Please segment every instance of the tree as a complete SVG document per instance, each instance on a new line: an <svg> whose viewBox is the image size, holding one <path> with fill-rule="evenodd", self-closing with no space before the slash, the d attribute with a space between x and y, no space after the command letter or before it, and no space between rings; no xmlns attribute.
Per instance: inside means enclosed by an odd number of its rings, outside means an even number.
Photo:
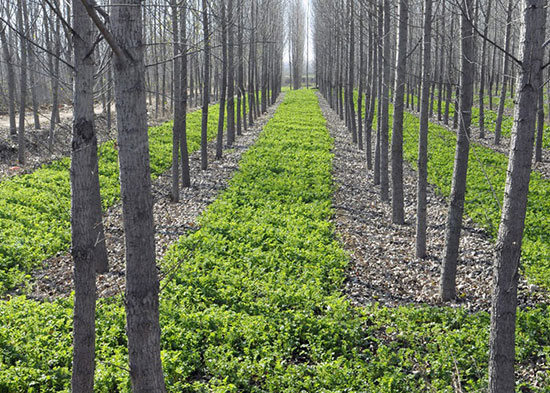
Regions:
<svg viewBox="0 0 550 393"><path fill-rule="evenodd" d="M399 5L399 17L398 44L396 60L396 70L394 102L394 115L392 137L392 222L396 224L404 224L403 177L403 123L406 68L408 24L408 0L400 0Z"/></svg>
<svg viewBox="0 0 550 393"><path fill-rule="evenodd" d="M207 132L208 128L208 109L210 101L210 38L208 14L208 0L202 0L202 20L204 39L204 60L203 83L202 112L201 137L201 169L206 171L208 164L207 146L208 140Z"/></svg>
<svg viewBox="0 0 550 393"><path fill-rule="evenodd" d="M71 221L72 243L71 252L74 262L74 281L75 287L74 310L72 388L73 392L93 392L94 373L95 341L96 272L107 272L107 253L102 221L102 212L98 169L97 140L94 123L93 94L94 72L93 44L95 39L91 21L81 0L73 0L74 62L75 69L74 82L73 126L71 164Z"/></svg>
<svg viewBox="0 0 550 393"><path fill-rule="evenodd" d="M12 58L12 54L10 50L6 33L7 25L0 28L0 42L3 48L4 61L6 62L7 73L8 91L8 108L10 128L10 136L15 137L17 134L16 115L15 104L15 75Z"/></svg>
<svg viewBox="0 0 550 393"><path fill-rule="evenodd" d="M382 107L380 119L381 120L380 135L380 195L382 201L389 201L389 196L388 152L389 144L388 138L389 136L389 93L391 66L390 60L391 52L390 9L390 5L389 0L383 0L383 7L383 69L381 95Z"/></svg>
<svg viewBox="0 0 550 393"><path fill-rule="evenodd" d="M27 42L25 38L25 34L28 25L27 18L27 2L24 0L18 0L17 16L20 40L20 62L21 66L20 79L20 94L19 117L18 144L18 160L21 165L25 165L25 114L26 106L27 84Z"/></svg>
<svg viewBox="0 0 550 393"><path fill-rule="evenodd" d="M216 148L216 158L218 159L222 158L223 150L223 138L225 111L227 88L227 30L226 9L225 0L220 0L220 23L222 32L221 33L222 57L222 66L221 86L219 110L218 123L218 128Z"/></svg>
<svg viewBox="0 0 550 393"><path fill-rule="evenodd" d="M491 310L491 323L489 365L489 393L513 393L516 387L514 370L515 352L515 326L517 302L517 289L521 248L524 228L532 158L538 96L542 83L543 43L545 35L546 9L544 0L525 0L520 3L523 7L522 40L520 72L517 86L518 96L515 110L502 212L497 241L494 280L494 287Z"/></svg>
<svg viewBox="0 0 550 393"><path fill-rule="evenodd" d="M130 376L133 392L139 393L154 392L165 393L165 386L160 355L159 299L158 301L159 283L155 261L155 250L148 135L147 131L144 50L142 19L142 2L138 0L122 0L112 7L112 35L103 25L95 11L85 0L87 10L114 51L114 73L117 119L121 192L125 238L126 280L125 296Z"/></svg>
<svg viewBox="0 0 550 393"><path fill-rule="evenodd" d="M460 112L454 163L454 167L445 236L445 249L440 286L440 296L444 302L455 297L456 291L456 269L458 257L458 252L463 215L469 154L469 144L471 120L471 111L473 100L473 79L475 63L474 58L474 43L473 28L470 17L473 11L473 0L461 0L461 44L462 48L461 67Z"/></svg>
<svg viewBox="0 0 550 393"><path fill-rule="evenodd" d="M422 80L420 122L419 131L418 154L417 204L416 229L416 257L420 258L424 258L426 254L427 186L428 142L429 106L429 94L431 75L431 54L432 0L424 0L424 7L423 37L422 56Z"/></svg>
<svg viewBox="0 0 550 393"><path fill-rule="evenodd" d="M509 56L505 55L503 65L503 79L501 88L501 92L496 122L495 127L494 140L494 144L496 145L500 144L502 122L504 110L506 95L507 87L509 83ZM511 36L511 29L512 15L514 0L509 0L508 4L507 13L506 26L505 41L505 45L504 49L507 54L510 48Z"/></svg>

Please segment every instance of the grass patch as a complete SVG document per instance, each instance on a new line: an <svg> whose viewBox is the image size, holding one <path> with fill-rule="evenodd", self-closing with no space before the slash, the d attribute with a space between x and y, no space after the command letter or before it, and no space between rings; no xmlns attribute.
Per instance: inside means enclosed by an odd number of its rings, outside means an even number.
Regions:
<svg viewBox="0 0 550 393"><path fill-rule="evenodd" d="M40 265L43 260L69 248L71 240L70 223L70 158L66 157L36 170L32 173L10 178L0 183L0 237L2 241L0 245L0 295L31 278L29 273ZM118 203L120 195L118 160L118 152L110 141L99 146L99 174L103 209ZM150 158L152 178L155 178L171 167L172 141L172 121L149 129ZM192 152L200 148L201 110L190 113L187 118L188 151ZM218 105L212 105L209 112L208 135L211 140L217 133Z"/></svg>

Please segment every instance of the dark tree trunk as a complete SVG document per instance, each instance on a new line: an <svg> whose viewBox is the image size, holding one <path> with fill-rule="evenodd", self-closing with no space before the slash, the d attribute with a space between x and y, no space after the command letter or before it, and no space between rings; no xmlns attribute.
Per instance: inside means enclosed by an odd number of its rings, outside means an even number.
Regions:
<svg viewBox="0 0 550 393"><path fill-rule="evenodd" d="M424 0L423 45L422 49L423 57L422 78L423 82L420 100L421 104L419 133L418 152L417 208L416 227L416 257L423 258L426 256L426 238L427 216L427 179L428 149L429 102L429 91L431 75L431 45L432 5L432 0Z"/></svg>
<svg viewBox="0 0 550 393"><path fill-rule="evenodd" d="M517 289L520 259L525 220L533 150L534 132L538 99L542 85L543 45L545 34L546 2L542 0L525 0L520 3L523 7L522 46L521 66L518 82L518 102L515 110L502 213L497 240L494 279L494 288L491 311L491 325L489 363L489 393L512 393L516 391L514 367L515 358L515 331L517 300Z"/></svg>
<svg viewBox="0 0 550 393"><path fill-rule="evenodd" d="M113 35L121 50L114 57L114 71L118 136L121 194L125 240L126 266L126 286L125 295L130 378L133 393L162 393L166 391L160 355L159 295L159 281L155 258L153 207L152 199L145 87L144 49L142 19L143 6L141 0L121 0L113 8L112 17Z"/></svg>
<svg viewBox="0 0 550 393"><path fill-rule="evenodd" d="M473 79L475 63L474 54L474 42L473 29L469 15L472 15L473 7L473 0L463 0L463 8L468 15L461 15L461 39L462 43L460 105L460 124L457 137L453 176L451 189L450 202L445 235L446 242L440 286L440 294L443 301L454 299L456 292L456 270L464 206L469 152L469 145L471 118L471 112L473 100Z"/></svg>
<svg viewBox="0 0 550 393"><path fill-rule="evenodd" d="M403 128L404 100L406 72L407 41L408 39L408 0L399 0L399 7L398 46L396 60L396 71L394 101L394 113L392 137L392 222L396 224L404 224L404 218L403 176Z"/></svg>
<svg viewBox="0 0 550 393"><path fill-rule="evenodd" d="M208 15L208 0L202 0L202 19L204 42L204 61L203 84L202 111L201 138L201 169L206 170L208 166L207 146L208 140L208 109L210 98L210 39Z"/></svg>
<svg viewBox="0 0 550 393"><path fill-rule="evenodd" d="M235 84L234 71L234 23L233 4L233 0L228 0L227 5L227 18L228 22L227 31L227 103L227 139L229 147L234 143L235 137L235 105L234 94L235 96L234 88Z"/></svg>
<svg viewBox="0 0 550 393"><path fill-rule="evenodd" d="M216 158L221 160L223 153L223 137L224 127L227 86L227 32L226 9L225 0L220 0L220 22L221 26L222 60L221 68L222 68L220 87L219 112L218 123L218 128L216 146Z"/></svg>

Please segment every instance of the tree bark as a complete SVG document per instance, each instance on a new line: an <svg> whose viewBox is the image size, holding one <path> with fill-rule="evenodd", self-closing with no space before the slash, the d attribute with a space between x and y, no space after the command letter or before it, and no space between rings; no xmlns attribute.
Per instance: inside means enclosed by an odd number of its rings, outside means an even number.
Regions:
<svg viewBox="0 0 550 393"><path fill-rule="evenodd" d="M233 145L235 138L235 105L234 94L235 96L234 88L235 84L234 69L234 27L233 0L228 0L227 5L227 18L228 22L227 29L227 41L228 45L227 52L227 139L229 147Z"/></svg>
<svg viewBox="0 0 550 393"><path fill-rule="evenodd" d="M210 45L208 13L208 0L202 0L202 18L204 41L204 61L203 86L202 109L201 140L201 169L206 170L208 166L207 146L208 140L208 136L207 132L208 128L208 109L210 98Z"/></svg>
<svg viewBox="0 0 550 393"><path fill-rule="evenodd" d="M432 4L432 0L424 0L424 7L423 38L423 54L422 81L420 122L419 131L418 154L417 206L416 229L416 258L424 258L426 254L427 200L427 175L428 153L428 136L429 114L429 92L431 76L431 56Z"/></svg>
<svg viewBox="0 0 550 393"><path fill-rule="evenodd" d="M6 31L7 27L3 27L5 28L0 29L0 42L3 48L4 61L6 62L7 72L8 94L8 107L10 130L10 136L14 137L17 135L16 112L16 107L15 78L15 74L12 59L12 54L9 47L8 40L6 35Z"/></svg>
<svg viewBox="0 0 550 393"><path fill-rule="evenodd" d="M504 56L503 74L503 78L502 82L500 99L495 127L494 144L496 145L500 144L502 122L506 97L507 86L509 82L509 56ZM505 51L508 52L509 50L511 38L511 26L512 12L514 0L509 0L508 4L506 25L505 46Z"/></svg>
<svg viewBox="0 0 550 393"><path fill-rule="evenodd" d="M26 31L27 3L25 0L18 0L17 15L19 31L24 33L20 35L20 62L21 66L20 77L20 94L19 117L18 144L18 161L20 165L25 165L25 152L26 148L25 135L25 117L27 88L27 42L24 36Z"/></svg>
<svg viewBox="0 0 550 393"><path fill-rule="evenodd" d="M404 218L403 176L403 124L406 69L407 44L408 36L408 0L399 0L399 13L398 44L396 60L396 71L394 97L394 114L392 136L392 214L392 222L396 224L404 224Z"/></svg>
<svg viewBox="0 0 550 393"><path fill-rule="evenodd" d="M391 51L390 11L390 4L389 0L384 0L383 4L384 12L384 17L383 21L384 25L383 54L383 79L381 99L382 101L381 124L380 137L380 195L382 201L389 201L389 167L388 163L389 133L389 93L391 65L390 61Z"/></svg>
<svg viewBox="0 0 550 393"><path fill-rule="evenodd" d="M461 17L461 42L462 46L461 69L460 109L459 126L457 137L450 201L445 236L445 249L440 286L440 294L442 301L448 301L456 296L456 270L463 214L469 153L469 143L471 119L471 111L473 100L473 79L475 62L474 55L474 42L473 29L470 19L473 9L473 0L463 0L463 7L464 13Z"/></svg>
<svg viewBox="0 0 550 393"><path fill-rule="evenodd" d="M227 87L227 30L226 9L225 0L220 0L220 21L222 33L221 32L222 55L222 62L221 67L222 69L219 105L218 127L216 149L216 158L221 160L223 153L223 137L224 125L225 111Z"/></svg>
<svg viewBox="0 0 550 393"><path fill-rule="evenodd" d="M142 2L138 0L121 0L112 8L113 35L122 52L114 55L114 71L117 117L120 176L126 255L126 288L125 293L129 362L132 391L136 393L162 393L166 392L160 356L159 291L159 282L155 258L154 227L152 207L151 183L145 87L144 47L142 21Z"/></svg>
<svg viewBox="0 0 550 393"><path fill-rule="evenodd" d="M525 0L520 3L524 6L523 13L521 66L517 86L518 98L515 110L502 212L497 241L494 277L494 288L492 301L489 364L489 393L513 393L516 387L514 370L515 352L515 328L517 301L517 289L520 259L530 177L537 106L537 100L542 83L543 50L542 46L545 34L546 9L544 0Z"/></svg>

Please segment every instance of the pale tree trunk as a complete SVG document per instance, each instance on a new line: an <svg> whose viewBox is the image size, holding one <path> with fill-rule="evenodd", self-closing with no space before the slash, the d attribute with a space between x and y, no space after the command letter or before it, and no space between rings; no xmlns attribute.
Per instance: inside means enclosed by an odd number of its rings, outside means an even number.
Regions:
<svg viewBox="0 0 550 393"><path fill-rule="evenodd" d="M235 137L235 102L234 97L235 93L234 88L235 84L234 67L234 25L233 0L228 0L227 7L227 21L228 19L227 34L228 45L227 52L227 139L229 147L234 143Z"/></svg>
<svg viewBox="0 0 550 393"><path fill-rule="evenodd" d="M514 117L502 213L497 240L494 276L494 289L492 301L489 364L489 393L513 393L515 389L514 367L515 355L515 328L519 267L532 159L538 95L542 84L543 43L545 35L546 8L544 0L525 0L520 3L524 6L523 13L521 67L517 85L518 95Z"/></svg>
<svg viewBox="0 0 550 393"><path fill-rule="evenodd" d="M360 150L363 150L363 101L364 93L365 71L367 69L364 58L364 38L365 34L364 27L364 5L360 5L359 28L359 79L358 97L357 104L357 116L358 120L357 122L358 146ZM309 80L309 77L306 79ZM365 99L368 100L368 97Z"/></svg>
<svg viewBox="0 0 550 393"><path fill-rule="evenodd" d="M15 88L15 74L12 61L12 54L9 46L7 37L6 32L7 27L5 26L0 29L0 42L3 48L4 61L6 62L7 71L8 93L8 107L10 130L10 136L15 137L17 134L16 113Z"/></svg>
<svg viewBox="0 0 550 393"><path fill-rule="evenodd" d="M497 145L500 143L502 122L504 110L506 95L507 86L509 82L509 56L504 55L503 73L503 77L499 104L496 122L495 127L494 144ZM505 39L505 51L508 52L509 50L511 38L511 27L512 11L515 0L509 0L507 12L506 28Z"/></svg>
<svg viewBox="0 0 550 393"><path fill-rule="evenodd" d="M239 17L237 37L238 43L238 57L239 61L238 66L238 86L237 109L237 135L242 135L242 130L247 128L246 107L246 99L244 81L244 46L243 41L244 29L243 25L244 13L244 7L243 0L239 0Z"/></svg>
<svg viewBox="0 0 550 393"><path fill-rule="evenodd" d="M371 82L370 87L370 95L369 110L366 116L365 133L367 169L372 171L372 127L376 105L378 70L378 46L374 44L376 39L373 40L374 20L371 13L369 17L370 26L369 37L370 57L372 57L371 72L372 74L370 78Z"/></svg>
<svg viewBox="0 0 550 393"><path fill-rule="evenodd" d="M354 102L354 73L355 45L354 6L354 0L348 0L349 28L349 50L348 67L347 92L348 99L347 111L349 114L349 125L351 129L353 143L357 143L358 141L355 109Z"/></svg>
<svg viewBox="0 0 550 393"><path fill-rule="evenodd" d="M473 28L469 18L472 16L473 0L463 0L463 7L464 13L461 18L461 42L462 46L460 104L459 128L457 134L457 138L449 208L445 236L445 249L440 286L440 296L444 302L455 297L456 291L456 270L464 206L469 152L469 143L471 120L471 112L473 100L473 78L475 69Z"/></svg>
<svg viewBox="0 0 550 393"><path fill-rule="evenodd" d="M75 293L74 300L73 359L71 387L73 392L92 392L94 380L95 334L96 271L103 272L107 271L107 252L104 238L98 168L97 139L94 124L93 89L94 61L92 51L95 35L90 18L80 0L73 0L74 41L74 80L72 152L71 157L71 223L72 243L71 252L74 263L74 275Z"/></svg>
<svg viewBox="0 0 550 393"><path fill-rule="evenodd" d="M216 158L221 160L223 153L223 138L224 124L225 110L227 87L227 32L226 9L225 0L220 0L220 22L221 26L222 60L221 69L222 67L219 105L218 128L216 146Z"/></svg>
<svg viewBox="0 0 550 393"><path fill-rule="evenodd" d="M179 202L180 197L179 186L179 145L181 130L183 126L183 120L180 103L182 98L181 79L181 51L179 41L178 7L177 0L171 0L172 16L173 51L173 76L172 80L173 88L173 95L172 100L176 102L173 106L174 115L172 138L172 169L171 167L172 181L171 198L173 202Z"/></svg>
<svg viewBox="0 0 550 393"><path fill-rule="evenodd" d="M418 150L418 162L417 197L416 238L416 258L424 258L426 255L427 200L427 179L428 149L429 102L429 92L431 76L431 48L432 26L432 10L433 4L432 0L424 0L423 40L422 52L423 56L421 101Z"/></svg>
<svg viewBox="0 0 550 393"><path fill-rule="evenodd" d="M398 46L396 60L396 71L394 97L394 113L392 137L392 222L396 224L404 224L403 175L403 127L405 80L406 78L406 65L408 30L408 0L400 0L399 7Z"/></svg>
<svg viewBox="0 0 550 393"><path fill-rule="evenodd" d="M181 115L182 119L180 133L179 131L180 140L179 144L180 148L182 179L182 186L188 188L191 186L190 170L189 156L187 138L187 121L188 91L188 58L187 51L188 47L187 40L187 0L184 0L183 4L180 27L181 53L181 77L180 81L181 97Z"/></svg>
<svg viewBox="0 0 550 393"><path fill-rule="evenodd" d="M18 26L21 33L20 38L20 50L21 54L20 61L21 66L20 77L20 94L19 117L18 146L18 160L19 164L24 165L25 163L25 114L27 90L27 42L24 36L26 31L27 21L27 4L26 0L19 0L18 3L17 12Z"/></svg>
<svg viewBox="0 0 550 393"><path fill-rule="evenodd" d="M37 60L35 57L33 50L29 44L28 47L28 52L30 64L29 69L29 81L31 92L31 100L33 111L34 129L38 130L41 129L39 114L39 107L37 93L37 85L35 75L35 65Z"/></svg>
<svg viewBox="0 0 550 393"><path fill-rule="evenodd" d="M114 38L121 49L114 55L114 71L119 151L120 178L126 253L126 289L125 293L129 362L132 391L136 393L165 393L165 387L160 354L159 293L159 282L155 258L154 230L149 151L145 86L144 50L142 20L142 2L138 0L121 0L113 8L112 22Z"/></svg>
<svg viewBox="0 0 550 393"><path fill-rule="evenodd" d="M374 168L373 181L374 185L379 185L381 180L380 161L380 150L381 128L383 112L383 80L384 71L383 70L383 56L382 45L384 34L384 8L382 4L378 4L378 20L377 25L378 37L378 77L377 84L378 82L377 91L377 125L374 158Z"/></svg>
<svg viewBox="0 0 550 393"><path fill-rule="evenodd" d="M482 41L481 68L480 72L479 93L479 120L480 138L483 139L485 138L485 129L484 125L485 119L484 105L485 89L485 85L487 70L487 42L484 38ZM487 37L488 35L492 1L488 0L486 12L485 17L484 36Z"/></svg>
<svg viewBox="0 0 550 393"><path fill-rule="evenodd" d="M380 138L380 195L382 201L389 201L389 167L388 163L389 159L388 153L389 143L389 93L391 65L390 63L391 51L390 11L390 4L389 0L384 0L383 4L384 10L384 15L383 22L384 26L383 45L383 78L381 99L382 103Z"/></svg>
<svg viewBox="0 0 550 393"><path fill-rule="evenodd" d="M203 86L202 109L201 140L201 169L206 171L208 164L207 147L208 139L207 131L208 127L208 109L210 98L210 45L208 13L208 0L202 0L202 19L204 39L204 63Z"/></svg>

